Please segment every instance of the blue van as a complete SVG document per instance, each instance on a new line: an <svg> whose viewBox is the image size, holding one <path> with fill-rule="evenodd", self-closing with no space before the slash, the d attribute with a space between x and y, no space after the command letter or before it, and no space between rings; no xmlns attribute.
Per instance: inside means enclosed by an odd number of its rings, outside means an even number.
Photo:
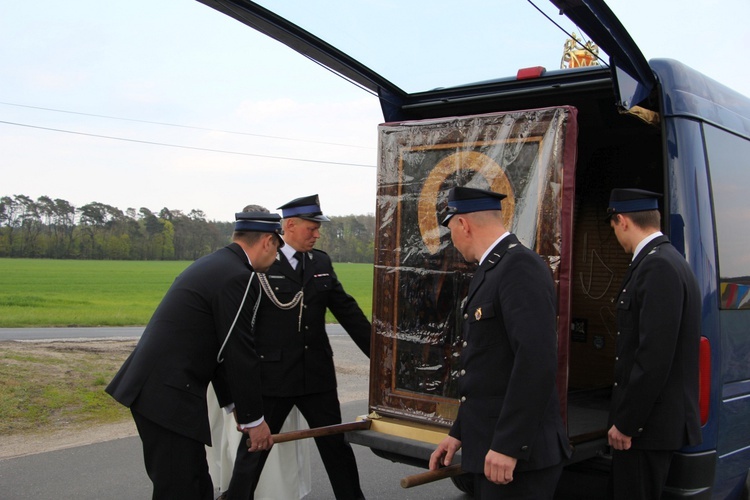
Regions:
<svg viewBox="0 0 750 500"><path fill-rule="evenodd" d="M614 314L612 301L629 261L602 218L612 187L637 187L664 193L663 230L686 258L697 277L703 297L701 356L700 360L702 444L676 452L664 498L748 498L748 471L750 467L750 230L750 99L670 58L647 61L613 13L602 0L550 0L554 7L582 30L609 60L593 66L548 70L539 66L525 67L514 74L493 74L494 60L533 49L534 40L490 43L486 36L502 36L501 20L533 34L536 29L502 13L507 4L461 3L461 11L473 12L477 26L497 22L497 29L468 28L457 13L425 5L424 16L409 17L415 32L425 34L435 16L456 16L456 31L430 33L435 38L407 44L392 33L378 40L377 50L395 65L415 68L409 77L420 82L407 91L366 64L371 51L333 46L348 39L341 32L323 32L321 20L351 19L343 7L328 13L316 2L198 0L274 38L379 98L385 122L379 126L377 222L371 373L369 408L375 418L370 429L349 434L349 439L389 459L423 466L457 413L454 359L461 347L460 324L456 311L472 273L456 254L435 219L441 189L460 178L514 193L509 223L518 236L547 260L555 277L559 302L559 388L573 453L560 487L559 498L602 498L609 454L606 439L606 420L614 366ZM447 40L464 48L465 59L436 58L445 78L429 90L418 80L432 75L420 64L437 53ZM472 487L460 475L452 478L458 488L468 492ZM474 78L474 70L484 70L486 78ZM478 52L484 64L470 63ZM401 5L390 15L403 16Z"/></svg>

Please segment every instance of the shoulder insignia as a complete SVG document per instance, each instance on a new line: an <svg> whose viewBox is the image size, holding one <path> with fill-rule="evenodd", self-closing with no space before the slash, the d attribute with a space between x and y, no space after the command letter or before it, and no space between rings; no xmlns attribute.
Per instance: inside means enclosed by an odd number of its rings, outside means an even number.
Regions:
<svg viewBox="0 0 750 500"><path fill-rule="evenodd" d="M491 254L498 259L494 260L490 257L488 255L487 260L488 261L493 264L495 264L503 257L499 254L494 252Z"/></svg>

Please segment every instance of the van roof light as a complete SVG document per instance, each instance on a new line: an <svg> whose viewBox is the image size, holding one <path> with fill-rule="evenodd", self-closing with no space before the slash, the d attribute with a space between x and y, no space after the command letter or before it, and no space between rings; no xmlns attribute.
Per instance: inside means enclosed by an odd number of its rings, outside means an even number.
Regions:
<svg viewBox="0 0 750 500"><path fill-rule="evenodd" d="M516 79L519 80L532 79L541 77L546 72L546 68L539 66L533 66L535 67L522 68L518 70Z"/></svg>

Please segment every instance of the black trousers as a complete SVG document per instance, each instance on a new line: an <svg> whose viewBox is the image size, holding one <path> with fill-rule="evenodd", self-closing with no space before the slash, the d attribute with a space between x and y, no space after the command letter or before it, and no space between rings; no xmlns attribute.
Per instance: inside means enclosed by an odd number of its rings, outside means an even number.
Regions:
<svg viewBox="0 0 750 500"><path fill-rule="evenodd" d="M335 390L322 393L287 398L263 397L264 418L273 434L278 433L292 408L295 404L311 428L333 425L341 423L341 415L337 392ZM353 500L364 498L361 490L355 456L351 447L345 439L343 433L314 439L328 475L336 498L342 500ZM269 451L249 453L244 438L238 448L232 476L227 493L227 500L251 500Z"/></svg>
<svg viewBox="0 0 750 500"><path fill-rule="evenodd" d="M543 469L522 472L514 471L513 481L504 485L492 483L484 474L475 474L474 489L474 498L480 500L510 499L545 500L552 500L563 469L562 462L558 465Z"/></svg>
<svg viewBox="0 0 750 500"><path fill-rule="evenodd" d="M630 448L630 450L612 450L612 468L608 488L608 500L657 500L661 498L662 491L666 482L671 462L673 452L669 450L643 450Z"/></svg>
<svg viewBox="0 0 750 500"><path fill-rule="evenodd" d="M157 424L131 409L134 420L143 445L144 460L147 473L153 484L152 500L178 499L183 500L213 500L214 493L206 459L205 446L202 442L183 436Z"/></svg>

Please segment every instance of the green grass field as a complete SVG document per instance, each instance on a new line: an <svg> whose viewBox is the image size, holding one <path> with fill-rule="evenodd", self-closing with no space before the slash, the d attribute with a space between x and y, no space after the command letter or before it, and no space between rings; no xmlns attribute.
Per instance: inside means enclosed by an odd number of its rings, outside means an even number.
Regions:
<svg viewBox="0 0 750 500"><path fill-rule="evenodd" d="M0 327L89 326L144 326L173 280L191 262L96 261L0 259ZM41 428L52 426L56 429L120 421L129 419L129 411L106 394L103 390L135 345L134 341L98 341L93 343L55 342L39 345L35 343L0 342L0 435L36 432ZM373 269L372 264L336 264L335 269L347 292L356 298L366 315L371 316ZM330 312L328 321L335 322Z"/></svg>
<svg viewBox="0 0 750 500"><path fill-rule="evenodd" d="M187 261L95 261L28 259L0 259L0 327L89 326L144 326L176 276L191 263ZM371 316L373 269L371 264L343 264L335 264L335 270L346 291L356 299L366 315ZM329 313L328 322L335 322L335 318Z"/></svg>

